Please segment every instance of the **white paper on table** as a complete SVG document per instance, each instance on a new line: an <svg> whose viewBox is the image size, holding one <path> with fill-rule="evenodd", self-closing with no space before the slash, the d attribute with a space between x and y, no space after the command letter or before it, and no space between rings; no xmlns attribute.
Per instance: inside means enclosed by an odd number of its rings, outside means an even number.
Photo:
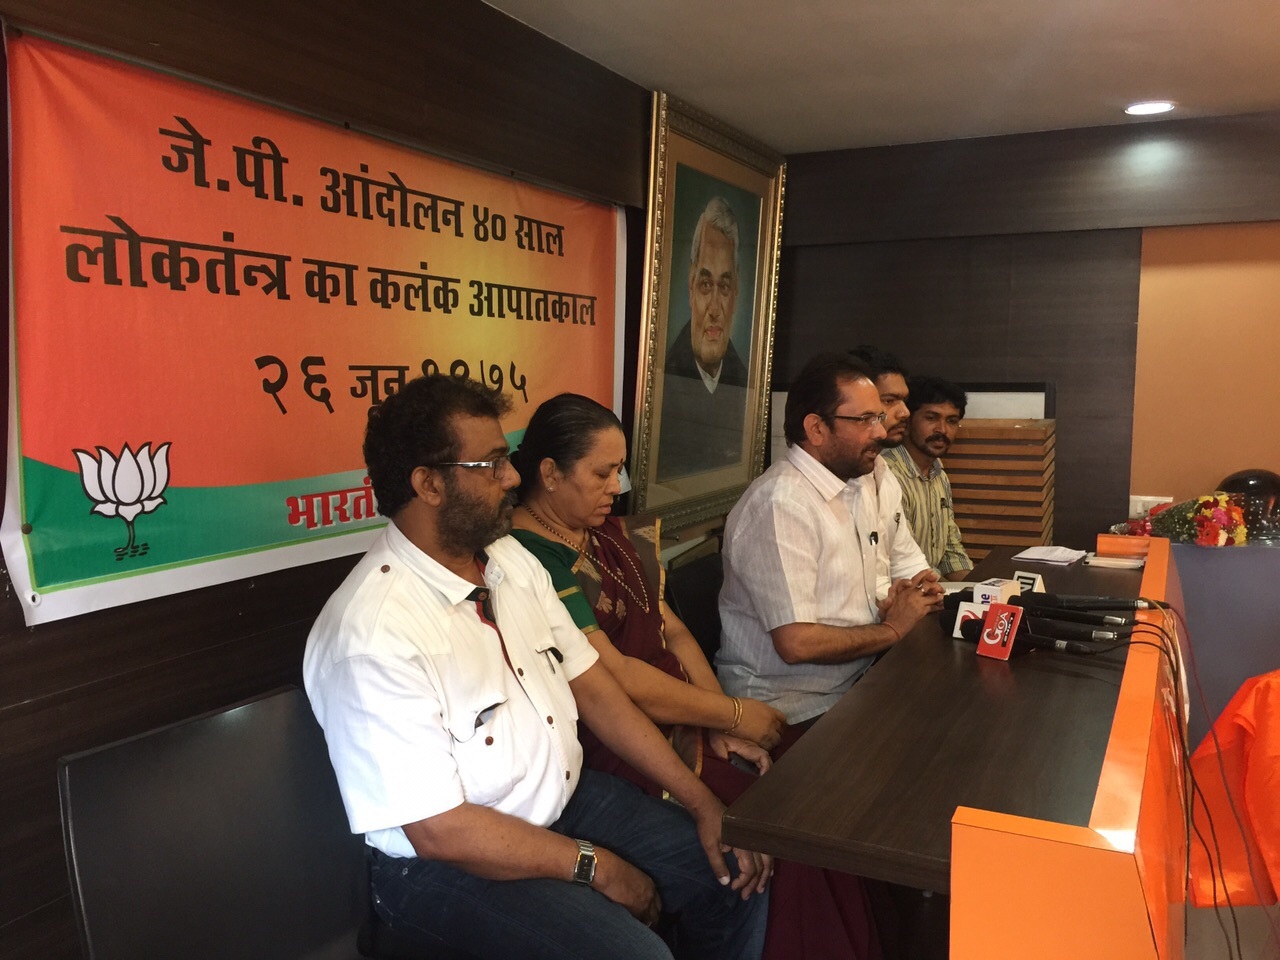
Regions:
<svg viewBox="0 0 1280 960"><path fill-rule="evenodd" d="M1013 559L1062 564L1068 564L1078 561L1086 556L1086 551L1057 546L1037 546L1028 548L1014 555Z"/></svg>

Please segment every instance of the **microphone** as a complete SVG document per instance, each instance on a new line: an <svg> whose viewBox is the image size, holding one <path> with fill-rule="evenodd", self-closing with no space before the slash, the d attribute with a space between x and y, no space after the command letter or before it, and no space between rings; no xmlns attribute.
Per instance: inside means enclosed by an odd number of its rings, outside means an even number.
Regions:
<svg viewBox="0 0 1280 960"><path fill-rule="evenodd" d="M1047 608L1063 608L1079 610L1143 610L1158 609L1168 605L1142 599L1037 593L1027 595L1028 599L1033 597L1035 606Z"/></svg>
<svg viewBox="0 0 1280 960"><path fill-rule="evenodd" d="M1079 655L1094 655L1099 651L1085 642L1049 639L1030 634L1021 638L1023 642L1035 648L1051 650L1057 652Z"/></svg>
<svg viewBox="0 0 1280 960"><path fill-rule="evenodd" d="M959 611L955 609L950 610L944 610L939 613L939 624L946 635L950 638L955 639L955 634L956 622L959 615ZM968 618L971 622L984 623L984 617L980 615L975 617L971 613Z"/></svg>
<svg viewBox="0 0 1280 960"><path fill-rule="evenodd" d="M1134 621L1132 617L1121 615L1097 613L1058 607L1049 607L1041 603L1037 598L1044 595L1032 593L1013 597L1008 601L1012 605L1022 607L1026 616L1044 618L1077 623L1090 624L1101 627L1124 627L1133 625Z"/></svg>
<svg viewBox="0 0 1280 960"><path fill-rule="evenodd" d="M1091 655L1097 652L1097 649L1084 642L1060 639L1053 639L1020 632L1016 641L1025 646L1078 655ZM980 642L983 626L981 621L974 620L961 623L962 638L975 644Z"/></svg>
<svg viewBox="0 0 1280 960"><path fill-rule="evenodd" d="M1134 619L1123 615L1089 612L1098 609L1133 609L1137 601L1109 598L1080 598L1038 593L1014 595L1008 600L1009 604L1023 608L1027 616L1090 624L1100 627L1123 627L1132 625ZM943 600L943 609L949 611L957 609L962 602L970 602L972 598L972 587L946 594ZM1130 605L1126 607L1069 606L1063 603L1070 600L1095 600Z"/></svg>
<svg viewBox="0 0 1280 960"><path fill-rule="evenodd" d="M1057 621L1032 616L1029 611L1023 622L1028 633L1047 639L1075 640L1103 642L1115 642L1125 638L1133 630L1102 630L1090 625Z"/></svg>

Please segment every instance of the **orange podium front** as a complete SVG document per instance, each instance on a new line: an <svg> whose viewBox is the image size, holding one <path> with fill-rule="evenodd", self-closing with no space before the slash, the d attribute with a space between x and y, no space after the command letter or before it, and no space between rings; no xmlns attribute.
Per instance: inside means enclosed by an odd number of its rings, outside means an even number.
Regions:
<svg viewBox="0 0 1280 960"><path fill-rule="evenodd" d="M1130 647L1088 826L1069 825L959 806L951 819L951 960L995 960L1021 958L1041 960L1181 960L1184 952L1183 908L1186 861L1186 811L1179 728L1185 733L1185 717L1177 715L1175 704L1181 702L1166 658L1151 646ZM1142 583L1142 596L1181 605L1181 593L1167 540L1153 539ZM1165 625L1162 612L1140 614L1147 623ZM1147 632L1134 637L1159 643L1159 637Z"/></svg>

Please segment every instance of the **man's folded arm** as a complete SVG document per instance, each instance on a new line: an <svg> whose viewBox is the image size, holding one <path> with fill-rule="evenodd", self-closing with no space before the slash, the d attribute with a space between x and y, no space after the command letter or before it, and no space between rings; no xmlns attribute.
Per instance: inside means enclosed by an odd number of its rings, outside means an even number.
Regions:
<svg viewBox="0 0 1280 960"><path fill-rule="evenodd" d="M472 875L492 880L548 879L570 881L580 853L575 839L486 807L465 802L450 810L402 827L419 858L447 863ZM653 924L661 910L661 901L651 879L636 867L605 848L596 845L596 868L591 887L621 905L643 922Z"/></svg>
<svg viewBox="0 0 1280 960"><path fill-rule="evenodd" d="M791 623L774 628L770 633L776 650L783 661L792 665L804 663L835 664L844 663L877 653L887 648L899 639L899 635L894 628L882 623L846 627L814 623Z"/></svg>
<svg viewBox="0 0 1280 960"><path fill-rule="evenodd" d="M780 657L789 664L808 663L839 664L877 653L895 644L927 614L941 605L941 590L935 586L931 571L926 567L912 580L896 580L881 605L880 623L857 626L842 626L804 622L785 624L771 629L770 634Z"/></svg>
<svg viewBox="0 0 1280 960"><path fill-rule="evenodd" d="M537 878L570 879L579 850L574 840L510 815L467 802L447 811L403 826L405 834L418 856L424 859L448 863L471 874L489 879L502 880Z"/></svg>

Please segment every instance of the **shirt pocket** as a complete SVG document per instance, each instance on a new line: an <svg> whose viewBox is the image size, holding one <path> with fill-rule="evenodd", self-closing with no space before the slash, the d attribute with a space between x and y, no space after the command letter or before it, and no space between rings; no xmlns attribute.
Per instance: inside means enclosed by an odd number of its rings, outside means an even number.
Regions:
<svg viewBox="0 0 1280 960"><path fill-rule="evenodd" d="M536 640L533 645L533 650L536 657L536 662L545 673L557 679L557 683L567 683L563 670L564 656L556 645L554 637L547 635Z"/></svg>
<svg viewBox="0 0 1280 960"><path fill-rule="evenodd" d="M469 743L484 726L491 725L498 711L508 700L505 692L497 689L469 691L468 696L450 701L446 725L454 741L458 743Z"/></svg>
<svg viewBox="0 0 1280 960"><path fill-rule="evenodd" d="M547 676L547 681L543 686L552 700L555 712L567 722L576 725L578 718L577 706L564 671L563 662L563 655L556 645L554 637L546 636L536 640L532 646L538 666Z"/></svg>
<svg viewBox="0 0 1280 960"><path fill-rule="evenodd" d="M509 795L514 787L511 758L513 749L509 707L506 692L496 687L480 687L450 699L444 721L452 741L452 752L466 798L469 802L484 806L496 806Z"/></svg>

